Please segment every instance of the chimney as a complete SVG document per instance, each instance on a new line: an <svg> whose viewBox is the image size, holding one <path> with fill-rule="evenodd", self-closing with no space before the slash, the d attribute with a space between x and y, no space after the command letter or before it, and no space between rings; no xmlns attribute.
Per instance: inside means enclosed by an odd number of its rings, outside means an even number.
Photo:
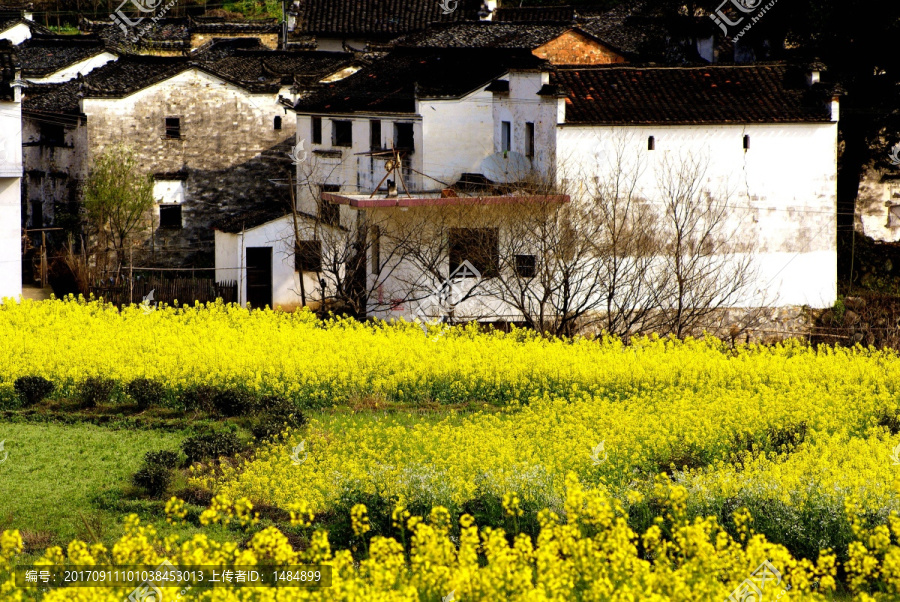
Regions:
<svg viewBox="0 0 900 602"><path fill-rule="evenodd" d="M821 71L825 70L825 65L819 61L815 61L807 66L807 85L811 87L821 81Z"/></svg>

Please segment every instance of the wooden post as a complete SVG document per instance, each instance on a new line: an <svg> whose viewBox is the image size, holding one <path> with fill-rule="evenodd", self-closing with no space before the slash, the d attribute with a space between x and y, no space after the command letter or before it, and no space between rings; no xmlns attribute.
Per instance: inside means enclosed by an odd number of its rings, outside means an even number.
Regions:
<svg viewBox="0 0 900 602"><path fill-rule="evenodd" d="M46 259L46 232L41 230L42 239L40 260L41 280L41 289L45 288L47 286L46 279L47 281L46 274L47 270Z"/></svg>

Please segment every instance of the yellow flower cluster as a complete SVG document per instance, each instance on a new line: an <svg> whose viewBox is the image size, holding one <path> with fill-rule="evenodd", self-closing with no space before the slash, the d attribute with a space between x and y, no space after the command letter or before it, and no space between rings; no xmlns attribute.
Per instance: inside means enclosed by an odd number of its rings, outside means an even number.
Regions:
<svg viewBox="0 0 900 602"><path fill-rule="evenodd" d="M332 551L325 531L315 531L307 548L296 552L283 534L271 526L252 535L245 546L217 543L200 534L185 540L159 537L152 527L143 525L132 515L126 521L125 533L111 550L74 541L65 553L57 547L47 551L37 564L56 567L103 564L157 564L166 559L178 568L203 566L232 567L254 565L331 565L332 585L321 589L222 586L211 589L196 588L187 593L171 587L162 587L164 600L192 599L233 601L352 601L375 600L403 602L446 597L453 591L455 600L604 601L667 601L724 600L766 562L778 573L761 584L766 595L789 591L790 600L822 601L835 588L835 556L824 552L814 561L793 558L786 549L753 532L749 519L744 518L738 539L733 538L713 518L689 519L685 512L686 489L660 480L655 486L664 514L643 534L629 529L627 512L604 488L585 489L572 474L566 477L563 517L550 509L540 512L540 532L534 541L525 535L511 537L501 529L480 528L470 515L461 515L456 529L446 508L434 507L427 517L411 516L404 523L409 546L390 538L372 536L367 556L357 563L347 550ZM33 590L13 587L9 575L22 544L17 532L5 532L0 539L0 576L5 600L21 602L32 598ZM43 599L48 602L123 600L130 592L121 587L52 589ZM365 537L365 506L352 510L359 537Z"/></svg>

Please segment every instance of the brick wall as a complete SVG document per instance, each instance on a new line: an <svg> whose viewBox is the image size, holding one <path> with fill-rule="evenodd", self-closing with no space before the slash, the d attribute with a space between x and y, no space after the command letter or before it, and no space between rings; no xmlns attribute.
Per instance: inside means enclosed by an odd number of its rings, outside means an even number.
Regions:
<svg viewBox="0 0 900 602"><path fill-rule="evenodd" d="M547 59L553 64L582 65L594 65L626 62L624 58L609 48L590 38L571 29L553 40L534 50L533 54L541 58Z"/></svg>

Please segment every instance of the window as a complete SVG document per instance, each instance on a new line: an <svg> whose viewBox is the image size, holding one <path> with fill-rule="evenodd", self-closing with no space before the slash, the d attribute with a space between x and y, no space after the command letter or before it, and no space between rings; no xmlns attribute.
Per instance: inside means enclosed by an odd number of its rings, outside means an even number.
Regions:
<svg viewBox="0 0 900 602"><path fill-rule="evenodd" d="M532 278L536 276L536 255L515 255L515 269L517 275L523 278Z"/></svg>
<svg viewBox="0 0 900 602"><path fill-rule="evenodd" d="M295 271L300 272L317 272L321 271L322 254L321 247L321 241L315 240L307 240L305 241L297 241L295 252Z"/></svg>
<svg viewBox="0 0 900 602"><path fill-rule="evenodd" d="M168 205L159 205L160 218L159 227L165 229L182 229L182 206L178 204L172 204Z"/></svg>
<svg viewBox="0 0 900 602"><path fill-rule="evenodd" d="M655 150L655 137L651 136L648 139L648 150L652 151Z"/></svg>
<svg viewBox="0 0 900 602"><path fill-rule="evenodd" d="M370 149L375 150L381 148L381 120L370 120Z"/></svg>
<svg viewBox="0 0 900 602"><path fill-rule="evenodd" d="M371 272L376 275L380 273L380 244L381 232L379 226L373 226L371 233L372 237L371 258Z"/></svg>
<svg viewBox="0 0 900 602"><path fill-rule="evenodd" d="M322 144L322 121L321 117L312 117L311 124L311 136L313 144Z"/></svg>
<svg viewBox="0 0 900 602"><path fill-rule="evenodd" d="M501 143L500 152L510 151L511 137L511 123L507 121L501 121Z"/></svg>
<svg viewBox="0 0 900 602"><path fill-rule="evenodd" d="M352 146L352 122L343 120L332 120L332 146L348 147Z"/></svg>
<svg viewBox="0 0 900 602"><path fill-rule="evenodd" d="M41 200L31 200L31 228L44 228L43 215L43 204Z"/></svg>
<svg viewBox="0 0 900 602"><path fill-rule="evenodd" d="M64 126L56 124L46 123L40 123L40 144L48 146L63 146L65 141L65 133Z"/></svg>
<svg viewBox="0 0 900 602"><path fill-rule="evenodd" d="M339 192L340 188L339 185L324 184L320 186L319 208L318 206L319 219L324 223L332 225L339 225L340 221L340 206L323 199L321 193L327 192L334 193Z"/></svg>
<svg viewBox="0 0 900 602"><path fill-rule="evenodd" d="M410 152L414 150L414 129L412 123L394 123L394 148L406 150Z"/></svg>
<svg viewBox="0 0 900 602"><path fill-rule="evenodd" d="M483 278L495 277L499 275L499 237L497 228L451 228L449 236L449 265L451 275L467 259L480 273Z"/></svg>
<svg viewBox="0 0 900 602"><path fill-rule="evenodd" d="M743 138L743 146L744 150L749 150L750 146L750 136L746 134Z"/></svg>
<svg viewBox="0 0 900 602"><path fill-rule="evenodd" d="M277 116L275 117L274 118L274 130L281 130L282 128L282 118L281 116Z"/></svg>
<svg viewBox="0 0 900 602"><path fill-rule="evenodd" d="M180 118L176 117L167 117L165 120L165 137L169 139L176 139L181 138L181 129Z"/></svg>
<svg viewBox="0 0 900 602"><path fill-rule="evenodd" d="M896 227L900 226L900 205L891 205L888 210L888 220L887 227Z"/></svg>
<svg viewBox="0 0 900 602"><path fill-rule="evenodd" d="M526 140L525 143L525 153L528 158L534 157L535 145L535 136L534 123L530 122L526 122L525 127Z"/></svg>

